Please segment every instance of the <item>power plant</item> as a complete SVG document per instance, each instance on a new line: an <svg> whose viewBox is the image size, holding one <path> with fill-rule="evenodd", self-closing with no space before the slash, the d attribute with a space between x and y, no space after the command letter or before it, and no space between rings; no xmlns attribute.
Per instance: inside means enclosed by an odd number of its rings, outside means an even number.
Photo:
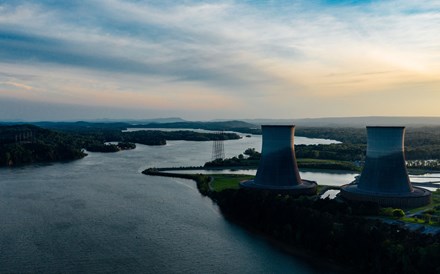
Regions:
<svg viewBox="0 0 440 274"><path fill-rule="evenodd" d="M262 152L256 176L254 180L247 181L240 184L242 188L261 189L296 195L312 195L316 194L317 188L317 183L313 181L303 180L300 177L297 165L294 147L294 136L295 126L291 125L261 125L263 142L262 145Z"/></svg>
<svg viewBox="0 0 440 274"><path fill-rule="evenodd" d="M405 208L416 207L422 206L430 203L431 199L431 192L421 188L413 187L409 179L405 163L404 146L404 139L405 127L397 127L367 126L367 150L365 162L363 170L360 176L353 183L346 185L341 188L341 196L348 200L370 202L375 202L382 206Z"/></svg>

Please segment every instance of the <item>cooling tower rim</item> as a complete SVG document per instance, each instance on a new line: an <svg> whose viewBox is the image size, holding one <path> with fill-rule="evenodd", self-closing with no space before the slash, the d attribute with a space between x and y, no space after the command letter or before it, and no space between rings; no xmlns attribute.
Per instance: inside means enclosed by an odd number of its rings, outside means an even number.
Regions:
<svg viewBox="0 0 440 274"><path fill-rule="evenodd" d="M370 197L387 198L413 198L426 196L430 196L431 192L428 190L423 188L417 187L413 187L413 191L411 192L398 193L394 192L386 193L387 192L371 191L363 190L358 188L356 184L349 184L341 186L341 193L345 192L353 194L353 195Z"/></svg>
<svg viewBox="0 0 440 274"><path fill-rule="evenodd" d="M367 130L369 128L383 128L398 129L405 129L405 126L366 126Z"/></svg>
<svg viewBox="0 0 440 274"><path fill-rule="evenodd" d="M306 180L302 179L301 181L302 183L297 185L291 186L279 186L267 185L257 184L252 180L245 181L240 183L240 187L247 188L257 189L266 190L291 190L310 189L314 188L318 185L316 181Z"/></svg>

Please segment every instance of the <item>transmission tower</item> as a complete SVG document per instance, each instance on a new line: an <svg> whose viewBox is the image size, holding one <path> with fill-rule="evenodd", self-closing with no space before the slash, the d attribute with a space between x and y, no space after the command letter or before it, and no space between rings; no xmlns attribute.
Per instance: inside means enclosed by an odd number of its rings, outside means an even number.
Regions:
<svg viewBox="0 0 440 274"><path fill-rule="evenodd" d="M224 148L223 131L222 131L215 133L222 136L219 138L213 141L212 154L212 161L219 159L224 159L225 157Z"/></svg>
<svg viewBox="0 0 440 274"><path fill-rule="evenodd" d="M33 133L31 130L19 130L15 135L15 143L23 144L24 143L30 143L34 142L34 138Z"/></svg>

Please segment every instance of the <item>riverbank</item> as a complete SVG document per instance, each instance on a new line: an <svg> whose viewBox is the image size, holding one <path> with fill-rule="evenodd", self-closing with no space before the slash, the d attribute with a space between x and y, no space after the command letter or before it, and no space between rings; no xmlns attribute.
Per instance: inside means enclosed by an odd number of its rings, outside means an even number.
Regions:
<svg viewBox="0 0 440 274"><path fill-rule="evenodd" d="M37 126L24 124L18 125L0 125L0 166L7 166L11 167L37 163L56 162L80 159L88 155L83 151L110 153L126 150L135 149L137 144L153 146L164 146L169 141L179 140L190 141L238 140L242 137L235 133L203 133L186 130L184 131L167 131L169 132L154 130L148 131L122 132L120 126L107 127L100 124L96 124L68 123L68 126L64 125L51 129L41 128Z"/></svg>
<svg viewBox="0 0 440 274"><path fill-rule="evenodd" d="M342 170L347 171L361 172L361 167L357 165L352 162L335 160L322 159L302 158L297 159L297 164L299 168L310 169ZM205 163L204 167L207 168L236 169L256 169L259 163L259 159L248 158L240 157L241 156L227 159L217 159L213 161Z"/></svg>
<svg viewBox="0 0 440 274"><path fill-rule="evenodd" d="M226 219L241 226L256 237L263 239L268 242L273 246L285 253L300 259L305 262L314 266L320 271L324 271L327 273L353 273L354 269L351 268L338 263L333 260L326 258L322 258L318 253L305 250L301 248L290 245L280 240L275 237L256 229L247 223L229 214L222 214ZM254 176L244 175L238 175L222 174L209 176L201 174L189 174L162 172L165 171L175 170L176 169L164 168L151 168L143 171L142 173L146 175L186 179L190 179L195 181L199 192L204 196L209 196L214 202L218 201L213 197L212 193L218 193L226 189L238 189L238 184L233 185L227 181L228 176L232 176L236 179L248 179ZM224 179L220 186L213 186L213 182ZM335 187L329 186L324 186L329 189L333 189Z"/></svg>
<svg viewBox="0 0 440 274"><path fill-rule="evenodd" d="M380 208L368 203L349 203L338 200L322 199L303 197L298 198L261 191L253 191L242 189L224 189L220 191L214 191L202 174L187 174L165 173L169 177L177 177L189 179L194 178L201 193L211 198L219 207L225 217L251 230L283 244L283 248L295 254L311 254L313 263L318 257L320 262L324 261L339 265L344 269L356 269L362 272L376 272L389 273L399 272L424 273L433 272L438 267L437 263L440 258L440 236L411 231L396 223L387 223L376 219L364 218L368 216L378 216ZM162 175L156 170L152 169L143 173L154 175ZM213 183L215 188L215 174ZM399 249L399 253L394 252Z"/></svg>

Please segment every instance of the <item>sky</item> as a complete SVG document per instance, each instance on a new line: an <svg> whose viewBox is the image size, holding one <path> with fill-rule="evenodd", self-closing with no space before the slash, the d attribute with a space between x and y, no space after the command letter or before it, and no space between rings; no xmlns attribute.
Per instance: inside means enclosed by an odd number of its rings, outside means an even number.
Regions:
<svg viewBox="0 0 440 274"><path fill-rule="evenodd" d="M363 116L440 116L440 0L363 1L311 0L298 1L268 0L227 1L115 0L62 1L50 0L28 1L20 0L0 1L0 120L60 120L177 117L194 120L245 118L301 118Z"/></svg>

